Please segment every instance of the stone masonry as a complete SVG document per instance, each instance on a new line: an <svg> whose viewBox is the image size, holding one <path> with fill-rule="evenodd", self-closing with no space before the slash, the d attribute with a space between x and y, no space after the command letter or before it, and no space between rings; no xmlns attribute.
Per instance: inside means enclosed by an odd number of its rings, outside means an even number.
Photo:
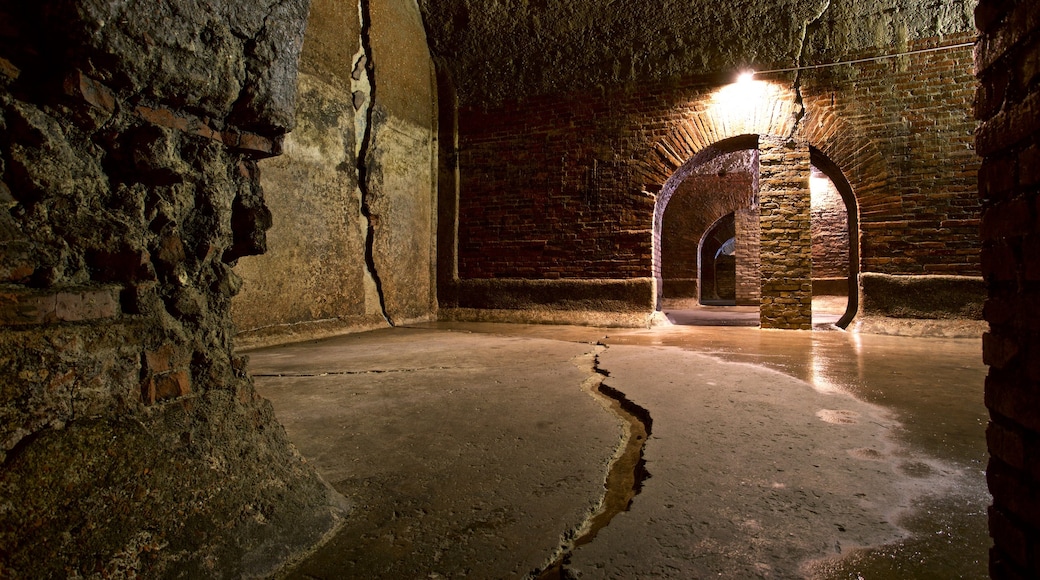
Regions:
<svg viewBox="0 0 1040 580"><path fill-rule="evenodd" d="M242 280L232 271L239 258L264 251L272 216L264 202L257 161L280 153L282 137L293 125L297 65L309 1L196 3L188 0L118 3L96 0L30 2L0 0L0 277L0 577L264 577L318 542L340 519L339 499L292 448L269 403L256 394L243 357L233 353L229 305Z"/></svg>
<svg viewBox="0 0 1040 580"><path fill-rule="evenodd" d="M760 302L761 295L760 258L760 230L759 212L757 207L752 207L739 210L735 213L736 235L736 303L740 305L757 306Z"/></svg>

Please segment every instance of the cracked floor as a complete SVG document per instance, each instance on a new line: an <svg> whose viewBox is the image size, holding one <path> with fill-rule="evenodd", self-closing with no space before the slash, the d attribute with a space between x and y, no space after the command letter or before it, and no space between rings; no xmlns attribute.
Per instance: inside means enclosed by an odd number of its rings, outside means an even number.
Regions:
<svg viewBox="0 0 1040 580"><path fill-rule="evenodd" d="M292 573L297 578L515 578L536 575L562 558L559 570L542 577L623 578L907 578L984 578L987 549L983 384L985 372L978 339L914 339L835 332L772 332L755 329L670 326L641 330L483 324L443 323L385 330L250 352L252 372L300 451L352 505L352 513L336 536ZM600 507L609 466L625 445L628 428L609 398L595 393L601 379L605 388L650 417L652 430L642 451L646 477L633 500L588 542L574 548L576 538ZM613 486L633 488L629 476Z"/></svg>

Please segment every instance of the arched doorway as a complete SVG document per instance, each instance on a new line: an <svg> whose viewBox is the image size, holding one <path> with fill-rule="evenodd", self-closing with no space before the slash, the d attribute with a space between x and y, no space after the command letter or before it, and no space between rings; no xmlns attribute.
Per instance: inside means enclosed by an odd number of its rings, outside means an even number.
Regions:
<svg viewBox="0 0 1040 580"><path fill-rule="evenodd" d="M760 157L758 135L747 135L721 141L700 151L675 172L659 193L655 215L655 254L658 277L658 310L689 309L691 294L699 299L699 306L759 305L761 297L761 265L759 253L762 238L769 236L771 227L793 228L791 223L777 223L761 217L759 206ZM812 314L813 324L819 327L848 327L858 308L859 239L858 207L850 184L838 167L818 149L808 146L801 171L804 175L805 218L799 227L805 228L806 247L811 246L811 290L805 289L810 298L821 297L813 305L822 307ZM695 285L690 284L689 269L677 266L690 251L676 246L689 242L689 231L684 238L674 232L710 219L713 226L704 228L696 252L698 277ZM734 159L742 159L749 191L743 196L728 196L718 180L733 171ZM715 197L688 184L702 184L713 180ZM691 191L711 199L690 201ZM705 212L699 216L688 215L692 209ZM723 216L729 218L724 232L721 228ZM725 251L720 251L728 241L732 245ZM727 290L719 292L719 281ZM719 209L727 204L726 214Z"/></svg>
<svg viewBox="0 0 1040 580"><path fill-rule="evenodd" d="M717 220L705 233L699 243L699 256L700 304L705 305L736 305L736 226L733 212Z"/></svg>

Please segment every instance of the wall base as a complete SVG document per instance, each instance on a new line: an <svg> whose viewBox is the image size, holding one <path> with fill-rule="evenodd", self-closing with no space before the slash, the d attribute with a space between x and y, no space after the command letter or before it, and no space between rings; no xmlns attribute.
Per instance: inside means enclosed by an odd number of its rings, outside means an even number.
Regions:
<svg viewBox="0 0 1040 580"><path fill-rule="evenodd" d="M892 275L873 273L861 273L860 278L860 314L865 317L878 317L920 319L947 319L981 320L987 290L982 277L939 275Z"/></svg>
<svg viewBox="0 0 1040 580"><path fill-rule="evenodd" d="M589 311L609 313L647 313L654 310L656 293L654 278L608 279L511 279L467 279L454 282L448 296L441 296L441 306L447 308L474 309L478 310Z"/></svg>
<svg viewBox="0 0 1040 580"><path fill-rule="evenodd" d="M657 313L651 312L612 312L573 310L531 309L508 310L504 309L477 309L455 308L441 310L439 320L450 322L487 322L521 324L569 325L612 328L648 328L659 324Z"/></svg>

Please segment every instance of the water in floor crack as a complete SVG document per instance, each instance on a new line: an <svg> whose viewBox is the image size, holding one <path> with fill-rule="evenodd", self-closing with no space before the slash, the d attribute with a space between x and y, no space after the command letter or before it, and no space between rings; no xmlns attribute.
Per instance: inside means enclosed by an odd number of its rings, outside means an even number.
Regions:
<svg viewBox="0 0 1040 580"><path fill-rule="evenodd" d="M599 507L585 523L576 531L574 539L563 546L559 556L543 570L536 571L530 576L539 580L558 580L573 578L566 568L570 556L574 549L591 542L601 530L607 526L616 515L629 509L634 499L640 492L644 481L650 477L643 458L643 451L652 428L652 419L647 411L627 398L624 394L604 383L607 374L598 369L598 357L593 357L592 373L584 386L618 417L623 421L626 433L623 444L609 467L605 483L605 494Z"/></svg>

